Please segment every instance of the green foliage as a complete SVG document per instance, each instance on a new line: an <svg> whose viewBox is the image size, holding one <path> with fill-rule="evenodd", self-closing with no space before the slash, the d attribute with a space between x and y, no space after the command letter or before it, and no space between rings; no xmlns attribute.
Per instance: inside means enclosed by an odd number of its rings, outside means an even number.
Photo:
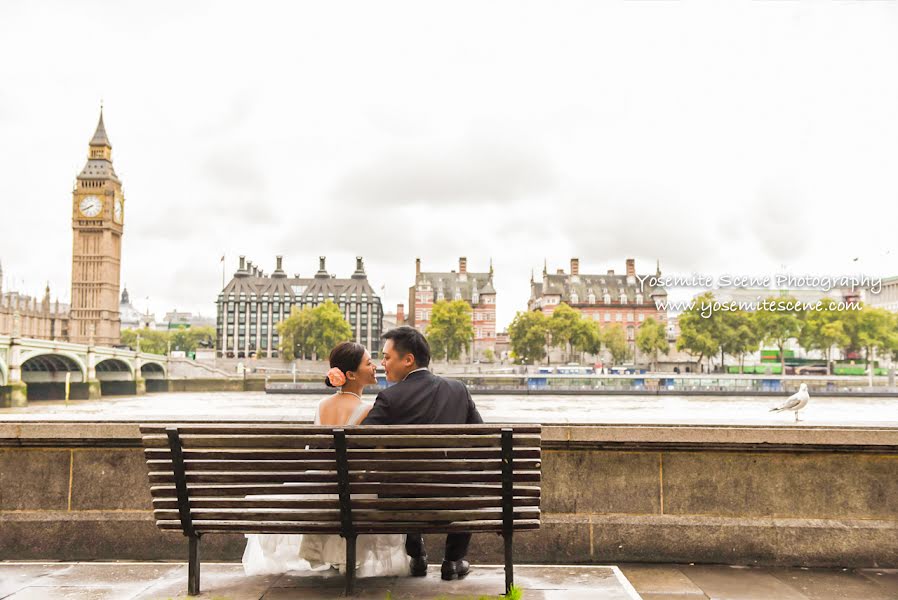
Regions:
<svg viewBox="0 0 898 600"><path fill-rule="evenodd" d="M636 344L640 351L652 357L652 362L651 369L655 371L658 356L658 352L662 352L666 355L669 351L669 345L664 324L649 316L639 328L636 335Z"/></svg>
<svg viewBox="0 0 898 600"><path fill-rule="evenodd" d="M569 356L573 354L573 339L579 335L582 321L580 313L575 310L565 303L561 303L553 312L548 321L548 327L551 338L551 342L552 346L560 349L567 349Z"/></svg>
<svg viewBox="0 0 898 600"><path fill-rule="evenodd" d="M804 317L804 322L798 340L800 345L807 350L820 350L825 353L827 365L827 374L831 374L831 350L832 346L845 347L849 345L850 339L845 330L845 324L841 319L842 313L838 311L832 311L828 309L830 299L824 299L823 306L827 307L826 310L816 311L807 311Z"/></svg>
<svg viewBox="0 0 898 600"><path fill-rule="evenodd" d="M426 336L431 347L433 355L447 360L457 360L474 339L474 330L472 322L470 305L465 300L455 300L453 301L439 301L433 305L430 323L426 332Z"/></svg>
<svg viewBox="0 0 898 600"><path fill-rule="evenodd" d="M716 330L716 323L710 318L704 318L701 314L701 306L702 302L713 303L714 298L712 293L707 292L697 298L694 307L680 314L679 321L680 335L676 344L677 350L684 350L693 355L697 355L699 362L705 357L711 356L717 353L720 347Z"/></svg>
<svg viewBox="0 0 898 600"><path fill-rule="evenodd" d="M183 329L171 330L168 332L172 350L179 350L187 352L194 352L199 348L201 343L205 343L207 347L215 347L216 332L213 327L192 327Z"/></svg>
<svg viewBox="0 0 898 600"><path fill-rule="evenodd" d="M617 365L626 362L631 356L630 348L626 338L626 334L622 326L618 324L614 324L606 329L602 337L605 346L611 355L612 361L612 365Z"/></svg>
<svg viewBox="0 0 898 600"><path fill-rule="evenodd" d="M344 318L342 312L336 304L329 300L313 308L309 307L298 310L294 308L288 318L276 325L280 340L280 351L285 360L290 361L297 357L327 357L332 348L341 342L353 339L353 331Z"/></svg>
<svg viewBox="0 0 898 600"><path fill-rule="evenodd" d="M508 329L511 351L515 360L525 364L533 364L540 361L546 357L546 344L548 333L548 320L542 312L531 312L518 312L515 316Z"/></svg>
<svg viewBox="0 0 898 600"><path fill-rule="evenodd" d="M752 316L758 336L762 342L774 344L780 352L781 361L780 365L784 370L784 349L786 342L790 339L799 337L803 323L802 312L798 310L790 311L774 309L770 310L757 310ZM787 303L797 303L794 298L780 296L767 298L768 303L775 307L778 302Z"/></svg>
<svg viewBox="0 0 898 600"><path fill-rule="evenodd" d="M495 352L491 348L487 348L483 353L484 362L489 363L493 363L495 360Z"/></svg>
<svg viewBox="0 0 898 600"><path fill-rule="evenodd" d="M744 355L757 350L760 343L760 338L757 331L755 322L751 314L745 311L738 311L721 313L720 330L721 364L725 368L723 357L725 353L738 357L740 362L740 373L742 369Z"/></svg>
<svg viewBox="0 0 898 600"><path fill-rule="evenodd" d="M152 330L144 328L139 330L131 329L122 330L120 339L122 344L126 345L136 350L138 349L137 337L140 336L140 351L155 354L165 355L168 350L168 344L170 337L170 332L163 330Z"/></svg>

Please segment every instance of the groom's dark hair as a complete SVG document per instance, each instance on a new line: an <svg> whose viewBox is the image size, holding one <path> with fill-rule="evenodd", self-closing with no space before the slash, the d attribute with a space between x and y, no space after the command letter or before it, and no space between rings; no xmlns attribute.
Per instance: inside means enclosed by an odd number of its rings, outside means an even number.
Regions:
<svg viewBox="0 0 898 600"><path fill-rule="evenodd" d="M384 340L392 340L393 345L397 352L403 355L410 353L414 356L415 362L419 368L428 368L431 357L431 353L429 345L425 337L415 328L408 326L401 326L388 331L382 336Z"/></svg>

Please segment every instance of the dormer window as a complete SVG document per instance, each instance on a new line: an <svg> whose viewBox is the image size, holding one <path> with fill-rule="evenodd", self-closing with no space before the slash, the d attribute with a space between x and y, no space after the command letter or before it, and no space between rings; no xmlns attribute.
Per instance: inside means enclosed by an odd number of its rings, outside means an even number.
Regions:
<svg viewBox="0 0 898 600"><path fill-rule="evenodd" d="M570 299L572 304L576 304L579 303L579 298L577 293L575 292L571 292Z"/></svg>
<svg viewBox="0 0 898 600"><path fill-rule="evenodd" d="M638 304L642 304L643 302L643 296L641 293L637 293L635 302Z"/></svg>
<svg viewBox="0 0 898 600"><path fill-rule="evenodd" d="M588 296L588 300L589 304L595 304L596 300L596 297L594 293L592 292L590 292Z"/></svg>

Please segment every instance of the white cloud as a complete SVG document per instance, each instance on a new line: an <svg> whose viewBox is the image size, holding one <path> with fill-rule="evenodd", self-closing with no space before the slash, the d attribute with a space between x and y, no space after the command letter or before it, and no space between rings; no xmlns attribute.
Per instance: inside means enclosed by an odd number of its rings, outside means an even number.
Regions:
<svg viewBox="0 0 898 600"><path fill-rule="evenodd" d="M348 276L360 254L376 287L385 286L387 307L406 300L417 255L432 269L453 269L460 254L481 270L494 258L501 325L526 304L530 269L567 267L570 256L579 256L584 269L621 269L627 256L651 271L658 257L665 271L759 272L787 264L791 271L831 272L853 267L852 256L862 256L864 270L895 274L894 224L898 218L898 81L893 74L898 45L898 5L890 3L497 3L348 2L239 4L235 2L156 3L149 7L125 3L5 2L0 9L0 56L16 58L0 62L0 150L4 195L0 203L0 260L30 293L69 287L71 184L83 164L101 98L127 200L122 276L134 298L148 297L157 313L174 307L210 313L221 278L218 259L227 252L229 272L242 253L273 269L274 254L284 254L289 272L311 273L324 253L333 272Z"/></svg>

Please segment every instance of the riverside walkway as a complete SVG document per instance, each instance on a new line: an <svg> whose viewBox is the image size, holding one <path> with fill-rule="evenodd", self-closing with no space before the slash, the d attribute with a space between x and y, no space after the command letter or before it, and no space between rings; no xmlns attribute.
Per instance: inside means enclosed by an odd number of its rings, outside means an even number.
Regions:
<svg viewBox="0 0 898 600"><path fill-rule="evenodd" d="M898 570L874 569L849 570L789 568L774 568L657 564L624 565L618 566L521 566L516 568L518 582L522 589L522 600L800 600L886 600L898 598ZM185 598L186 565L171 563L22 563L0 562L0 598L7 600L150 600ZM245 577L239 563L209 563L203 565L204 591L200 597L221 600L277 600L291 598L318 600L342 598L343 577L333 573L308 577L298 573ZM437 568L431 568L427 578L375 578L358 580L356 597L360 599L413 600L494 597L503 585L502 567L475 565L469 578L453 582L440 582Z"/></svg>

